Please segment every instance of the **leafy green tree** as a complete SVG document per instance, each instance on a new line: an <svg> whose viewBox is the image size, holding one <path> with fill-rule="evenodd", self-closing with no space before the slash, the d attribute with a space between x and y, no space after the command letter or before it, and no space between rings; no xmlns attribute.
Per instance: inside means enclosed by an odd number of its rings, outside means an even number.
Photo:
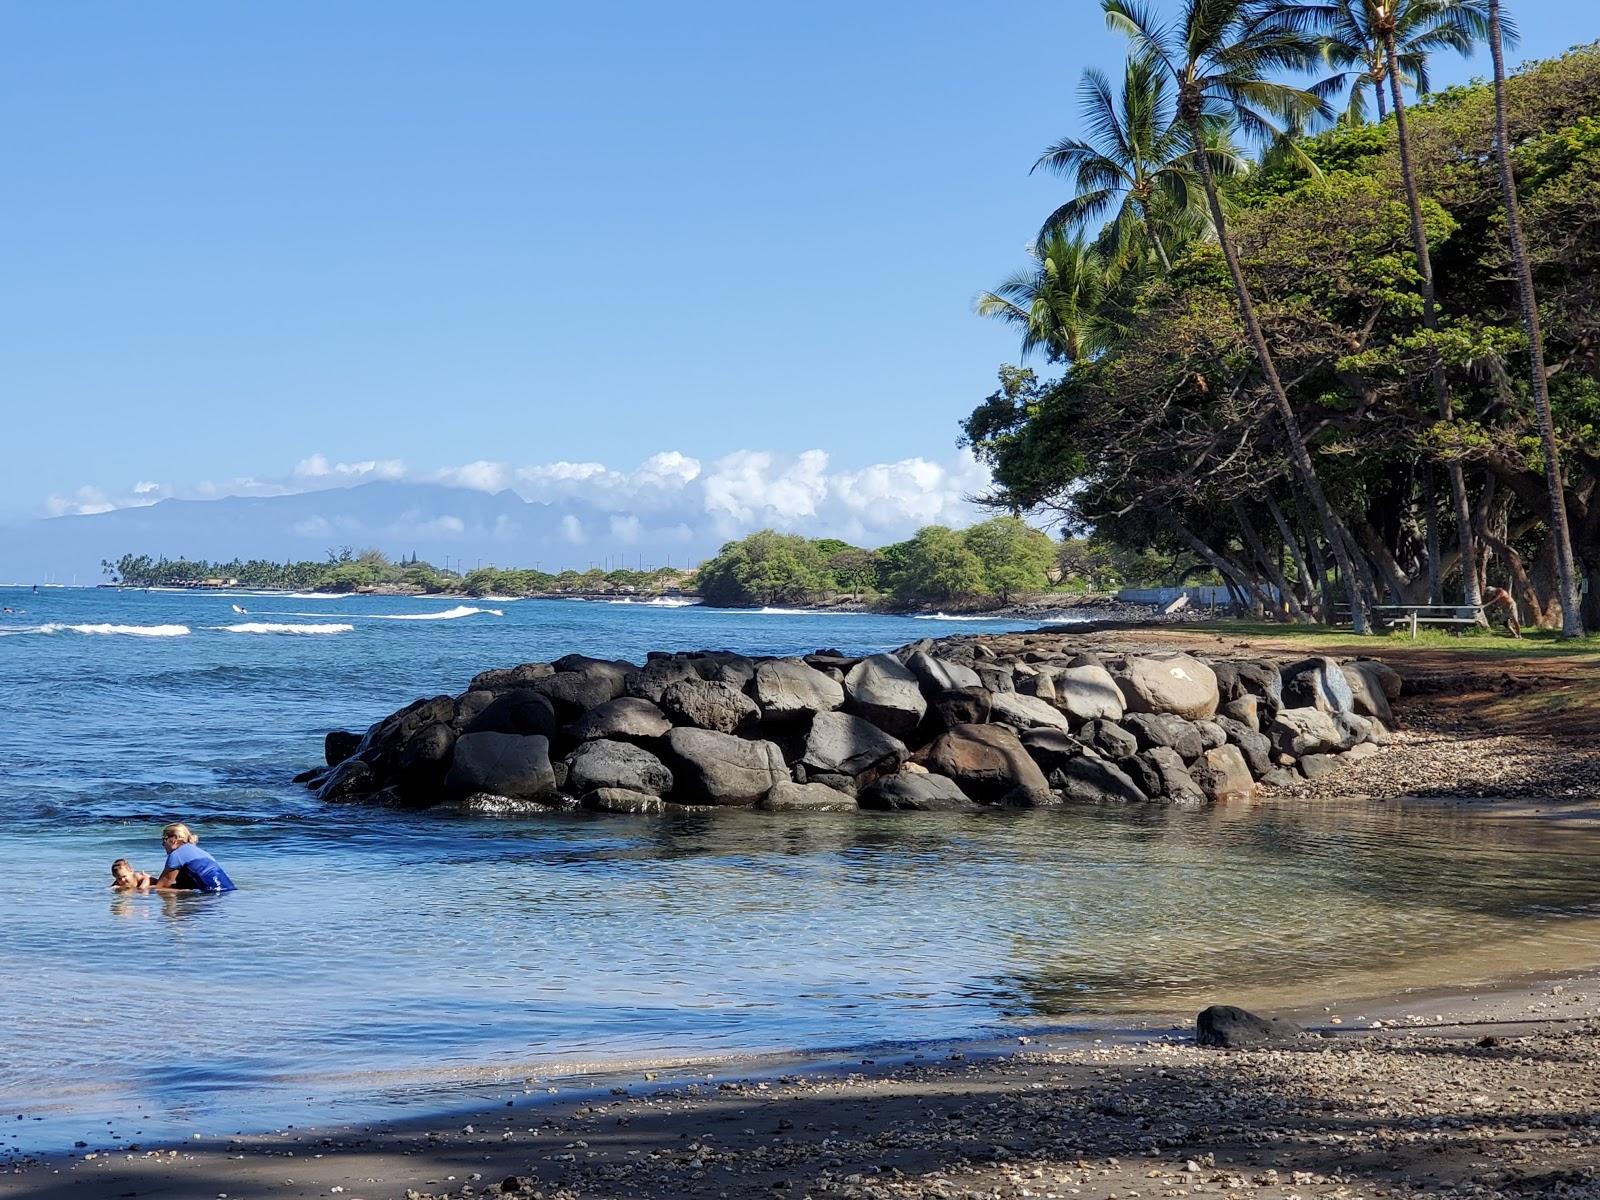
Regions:
<svg viewBox="0 0 1600 1200"><path fill-rule="evenodd" d="M737 607L807 602L826 591L828 582L826 565L816 545L804 537L779 533L768 528L723 546L717 556L702 565L697 574L697 587L704 601L714 606Z"/></svg>
<svg viewBox="0 0 1600 1200"><path fill-rule="evenodd" d="M982 561L967 545L961 533L943 526L928 526L921 528L911 540L892 548L897 565L892 580L892 587L896 597L905 602L937 602L983 595L987 592Z"/></svg>
<svg viewBox="0 0 1600 1200"><path fill-rule="evenodd" d="M1055 545L1048 536L1014 516L1002 516L970 527L961 535L964 544L980 561L985 590L997 593L1002 603L1007 603L1017 593L1048 587L1048 572L1055 561Z"/></svg>
<svg viewBox="0 0 1600 1200"><path fill-rule="evenodd" d="M882 557L878 552L846 545L843 549L832 552L827 559L825 565L837 588L851 593L854 599L860 599L862 593L876 589L883 563ZM819 549L823 546L819 540Z"/></svg>

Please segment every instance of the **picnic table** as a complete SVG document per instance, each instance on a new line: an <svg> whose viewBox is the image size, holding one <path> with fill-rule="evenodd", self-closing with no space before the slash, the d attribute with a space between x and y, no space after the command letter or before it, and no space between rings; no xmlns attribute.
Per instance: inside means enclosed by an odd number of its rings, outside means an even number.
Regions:
<svg viewBox="0 0 1600 1200"><path fill-rule="evenodd" d="M1463 627L1487 624L1484 605L1450 604L1427 604L1423 605L1377 605L1372 608L1374 622L1389 627L1408 626L1413 640L1417 635L1419 626L1426 625Z"/></svg>

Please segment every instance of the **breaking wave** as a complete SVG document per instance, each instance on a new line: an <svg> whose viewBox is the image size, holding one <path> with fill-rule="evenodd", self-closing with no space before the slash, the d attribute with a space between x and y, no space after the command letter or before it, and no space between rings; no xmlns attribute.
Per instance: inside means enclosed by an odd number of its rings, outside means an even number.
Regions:
<svg viewBox="0 0 1600 1200"><path fill-rule="evenodd" d="M457 619L480 614L485 614L501 617L505 616L503 610L468 606L457 606L440 612L417 614L373 614L371 619L388 620L409 620L413 621Z"/></svg>
<svg viewBox="0 0 1600 1200"><path fill-rule="evenodd" d="M1006 619L995 615L973 614L957 614L953 615L939 612L931 614L915 614L913 619L924 620L949 621L991 621Z"/></svg>
<svg viewBox="0 0 1600 1200"><path fill-rule="evenodd" d="M250 622L217 627L220 631L241 634L296 634L325 635L352 632L355 626L349 624L298 624L255 622Z"/></svg>
<svg viewBox="0 0 1600 1200"><path fill-rule="evenodd" d="M190 635L190 627L177 624L149 625L126 625L105 623L95 624L79 624L49 623L37 627L29 632L48 634L68 632L90 635L113 635L151 637L173 637Z"/></svg>

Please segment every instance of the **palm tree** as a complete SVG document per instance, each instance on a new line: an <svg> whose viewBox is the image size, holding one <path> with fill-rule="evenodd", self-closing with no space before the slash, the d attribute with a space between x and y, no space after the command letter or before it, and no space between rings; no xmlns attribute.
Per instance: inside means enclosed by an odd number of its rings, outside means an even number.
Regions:
<svg viewBox="0 0 1600 1200"><path fill-rule="evenodd" d="M1391 14L1398 81L1421 95L1431 90L1426 61L1431 53L1445 48L1469 55L1488 23L1483 0L1388 0L1387 8L1370 0L1336 0L1314 5L1322 32L1322 58L1330 67L1345 68L1316 86L1319 94L1329 94L1349 81L1350 91L1345 117L1352 125L1365 123L1366 90L1372 88L1380 120L1387 117L1388 102L1385 92L1392 71L1382 27L1386 12Z"/></svg>
<svg viewBox="0 0 1600 1200"><path fill-rule="evenodd" d="M1137 55L1148 55L1176 88L1177 119L1188 130L1191 153L1203 186L1214 229L1234 286L1241 320L1282 422L1295 471L1314 508L1342 574L1350 584L1353 629L1359 633L1367 629L1365 601L1343 532L1327 499L1265 337L1235 248L1230 237L1208 152L1208 123L1226 122L1257 141L1271 141L1282 134L1274 120L1290 124L1326 114L1326 105L1311 92L1266 78L1272 68L1304 69L1314 60L1317 44L1281 17L1282 6L1249 0L1183 0L1179 22L1172 26L1161 25L1141 0L1102 0L1109 26L1130 36Z"/></svg>
<svg viewBox="0 0 1600 1200"><path fill-rule="evenodd" d="M1060 229L1083 227L1114 212L1107 232L1109 243L1124 252L1142 231L1166 273L1172 269L1166 242L1161 233L1162 217L1198 213L1201 191L1189 149L1187 131L1177 123L1167 78L1150 58L1134 55L1128 59L1119 95L1104 73L1092 67L1084 72L1080 88L1081 106L1091 136L1087 139L1065 138L1050 146L1033 165L1071 179L1075 196L1053 212L1042 227L1041 239ZM1243 162L1224 145L1212 152L1212 167L1217 174L1237 174ZM1169 239L1176 233L1169 220Z"/></svg>
<svg viewBox="0 0 1600 1200"><path fill-rule="evenodd" d="M1022 356L1041 349L1051 361L1074 362L1104 349L1111 335L1101 318L1101 307L1114 280L1107 263L1081 233L1070 236L1058 231L1039 244L1029 245L1028 252L1036 264L1012 274L992 291L981 293L974 306L979 315L1005 321L1022 333Z"/></svg>
<svg viewBox="0 0 1600 1200"><path fill-rule="evenodd" d="M1488 41L1494 68L1496 122L1496 149L1511 252L1524 329L1529 341L1532 390L1545 462L1562 613L1562 638L1581 637L1583 628L1560 461L1555 438L1543 349L1539 310L1522 229L1520 209L1510 155L1505 72L1502 42L1504 21L1497 0L1488 0Z"/></svg>

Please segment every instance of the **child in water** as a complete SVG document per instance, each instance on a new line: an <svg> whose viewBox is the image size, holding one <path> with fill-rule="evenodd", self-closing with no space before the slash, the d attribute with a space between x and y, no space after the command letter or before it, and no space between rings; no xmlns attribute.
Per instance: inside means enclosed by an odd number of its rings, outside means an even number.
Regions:
<svg viewBox="0 0 1600 1200"><path fill-rule="evenodd" d="M148 889L152 884L152 878L148 873L134 870L127 859L118 859L111 866L113 881L112 887L116 890L135 890Z"/></svg>

